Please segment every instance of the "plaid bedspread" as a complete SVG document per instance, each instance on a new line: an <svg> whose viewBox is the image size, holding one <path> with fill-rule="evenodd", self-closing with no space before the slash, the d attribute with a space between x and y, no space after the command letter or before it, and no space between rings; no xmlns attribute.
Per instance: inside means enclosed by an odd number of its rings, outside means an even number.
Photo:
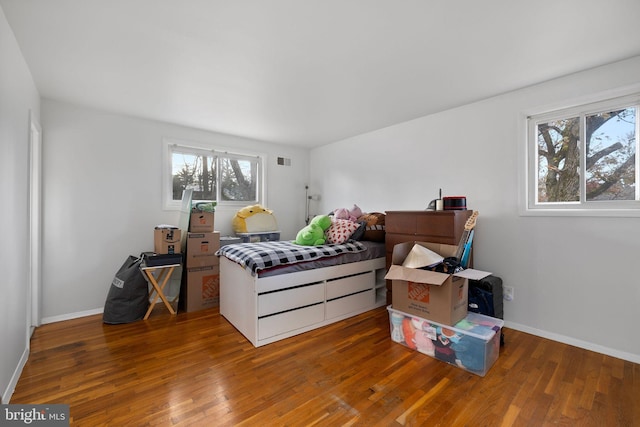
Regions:
<svg viewBox="0 0 640 427"><path fill-rule="evenodd" d="M356 253L366 250L366 246L357 241L349 241L343 244L333 244L318 246L304 246L295 244L290 241L270 241L265 242L233 244L224 246L215 254L219 256L224 256L230 260L235 262L250 271L252 275L256 275L259 270L270 268L280 265L291 264L299 262L312 260L339 255L343 253L350 252Z"/></svg>

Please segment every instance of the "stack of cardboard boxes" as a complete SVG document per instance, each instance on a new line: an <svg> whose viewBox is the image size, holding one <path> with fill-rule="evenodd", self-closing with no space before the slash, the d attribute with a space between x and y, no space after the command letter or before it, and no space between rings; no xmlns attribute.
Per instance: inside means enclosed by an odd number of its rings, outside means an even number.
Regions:
<svg viewBox="0 0 640 427"><path fill-rule="evenodd" d="M185 266L180 296L180 308L187 312L195 311L219 305L219 260L215 254L220 246L220 233L214 231L214 212L201 211L194 208L190 214L189 228L184 245L185 249Z"/></svg>

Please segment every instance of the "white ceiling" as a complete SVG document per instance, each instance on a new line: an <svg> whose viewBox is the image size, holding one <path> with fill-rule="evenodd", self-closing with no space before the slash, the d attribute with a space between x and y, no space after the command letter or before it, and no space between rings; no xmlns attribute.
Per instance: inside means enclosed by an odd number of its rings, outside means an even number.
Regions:
<svg viewBox="0 0 640 427"><path fill-rule="evenodd" d="M589 68L640 55L640 0L431 0L0 0L0 5L13 30L39 90L43 97L194 127L268 141L312 147L324 144Z"/></svg>

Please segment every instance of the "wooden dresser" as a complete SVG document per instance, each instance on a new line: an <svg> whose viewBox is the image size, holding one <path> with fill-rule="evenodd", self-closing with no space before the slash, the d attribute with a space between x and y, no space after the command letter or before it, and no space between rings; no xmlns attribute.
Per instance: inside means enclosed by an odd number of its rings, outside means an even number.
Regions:
<svg viewBox="0 0 640 427"><path fill-rule="evenodd" d="M386 261L386 266L388 270L391 264L393 248L396 244L411 241L419 241L439 243L453 245L457 245L461 239L466 221L472 214L473 210L462 210L432 211L423 210L419 211L386 211L385 223ZM387 280L387 303L391 304L391 283Z"/></svg>

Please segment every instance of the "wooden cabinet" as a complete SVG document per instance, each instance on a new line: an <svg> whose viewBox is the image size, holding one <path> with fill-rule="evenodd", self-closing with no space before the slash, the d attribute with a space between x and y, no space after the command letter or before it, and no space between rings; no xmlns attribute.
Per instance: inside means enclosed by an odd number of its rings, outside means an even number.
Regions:
<svg viewBox="0 0 640 427"><path fill-rule="evenodd" d="M419 241L439 243L453 245L457 245L461 239L466 221L472 215L472 210L424 211L387 211L385 219L386 264L387 270L390 266L393 248L396 244L411 241ZM387 282L387 303L391 304L391 285Z"/></svg>

